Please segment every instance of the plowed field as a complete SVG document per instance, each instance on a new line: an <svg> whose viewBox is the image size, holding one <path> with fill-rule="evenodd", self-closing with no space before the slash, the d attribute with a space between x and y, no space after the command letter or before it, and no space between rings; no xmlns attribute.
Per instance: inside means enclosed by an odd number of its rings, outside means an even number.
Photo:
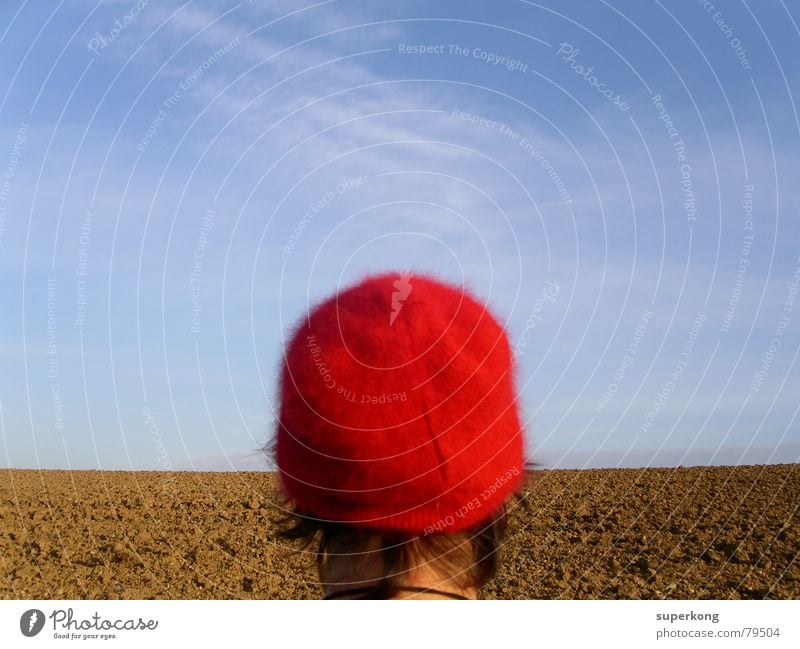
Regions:
<svg viewBox="0 0 800 649"><path fill-rule="evenodd" d="M525 498L514 505L498 578L482 593L485 598L797 599L800 595L800 465L542 471L530 474ZM276 477L268 473L182 473L3 470L0 474L0 595L4 598L100 599L319 598L312 555L298 553L273 537L274 523L281 513L275 504Z"/></svg>

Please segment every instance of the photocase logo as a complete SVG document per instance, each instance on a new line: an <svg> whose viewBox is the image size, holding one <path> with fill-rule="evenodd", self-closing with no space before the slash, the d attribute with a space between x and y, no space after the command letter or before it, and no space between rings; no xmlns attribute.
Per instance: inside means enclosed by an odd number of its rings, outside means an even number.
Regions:
<svg viewBox="0 0 800 649"><path fill-rule="evenodd" d="M43 628L45 621L45 615L41 610L35 609L31 609L24 612L20 618L20 629L23 635L27 637L32 637L37 635Z"/></svg>
<svg viewBox="0 0 800 649"><path fill-rule="evenodd" d="M402 309L403 303L408 297L412 289L410 281L411 273L407 272L401 272L400 279L393 281L393 286L395 290L392 294L392 311L390 315L389 322L391 327Z"/></svg>

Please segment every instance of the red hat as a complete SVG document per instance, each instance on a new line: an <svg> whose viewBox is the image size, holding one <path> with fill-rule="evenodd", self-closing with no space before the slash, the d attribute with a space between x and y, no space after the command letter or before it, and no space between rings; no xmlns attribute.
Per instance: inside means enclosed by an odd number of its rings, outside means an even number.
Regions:
<svg viewBox="0 0 800 649"><path fill-rule="evenodd" d="M284 491L298 507L318 518L376 530L417 534L438 532L454 533L486 520L523 481L523 436L516 403L514 368L506 332L482 304L461 287L449 285L428 275L390 272L369 276L315 307L295 328L287 346L281 374L276 455Z"/></svg>

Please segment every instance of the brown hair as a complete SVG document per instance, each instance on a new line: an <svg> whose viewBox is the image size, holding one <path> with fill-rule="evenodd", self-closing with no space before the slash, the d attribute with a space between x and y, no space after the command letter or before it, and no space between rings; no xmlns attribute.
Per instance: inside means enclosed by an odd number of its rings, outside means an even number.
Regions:
<svg viewBox="0 0 800 649"><path fill-rule="evenodd" d="M382 572L377 583L370 587L367 597L373 599L388 599L394 597L404 584L404 578L415 565L426 563L444 580L458 588L465 589L473 587L478 591L497 575L498 553L507 528L506 503L502 504L486 521L456 534L441 534L409 535L398 533L382 533L342 523L321 520L295 507L280 520L277 533L279 538L301 542L298 551L307 550L317 538L316 561L320 581L324 586L327 582L329 556L363 555L366 542L377 537L379 543L378 555L382 561Z"/></svg>

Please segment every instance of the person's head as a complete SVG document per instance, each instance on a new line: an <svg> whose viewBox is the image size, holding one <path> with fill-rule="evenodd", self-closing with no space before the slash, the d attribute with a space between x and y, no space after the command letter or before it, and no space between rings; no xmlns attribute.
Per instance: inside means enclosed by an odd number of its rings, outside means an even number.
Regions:
<svg viewBox="0 0 800 649"><path fill-rule="evenodd" d="M368 596L385 599L427 588L472 597L495 575L498 551L506 529L506 504L522 487L525 472L523 434L518 413L513 361L505 329L470 292L425 274L383 273L369 276L317 305L294 327L281 364L278 425L272 447L289 513L280 532L282 538L302 539L306 547L316 540L318 574L328 596L359 587Z"/></svg>

